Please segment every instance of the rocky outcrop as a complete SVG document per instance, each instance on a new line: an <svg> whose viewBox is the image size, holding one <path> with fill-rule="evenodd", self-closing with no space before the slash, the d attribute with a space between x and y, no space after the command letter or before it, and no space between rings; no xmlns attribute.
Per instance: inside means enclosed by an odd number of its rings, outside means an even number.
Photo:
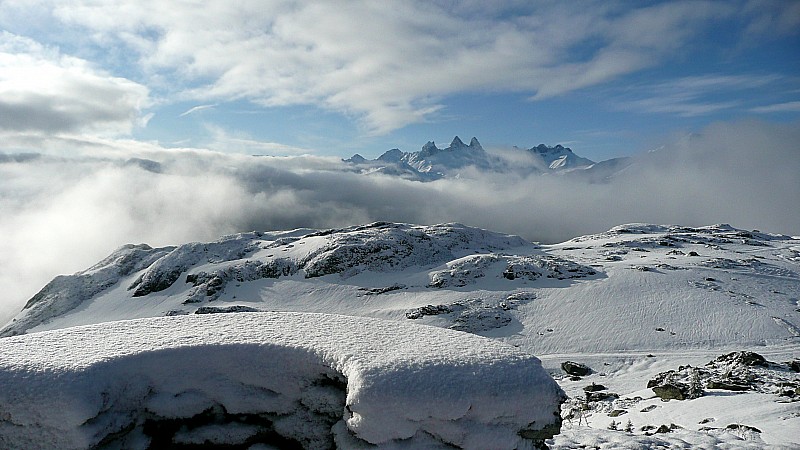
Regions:
<svg viewBox="0 0 800 450"><path fill-rule="evenodd" d="M561 364L561 369L565 372L570 375L577 376L585 376L591 373L591 369L586 365L579 363L571 361L566 361Z"/></svg>

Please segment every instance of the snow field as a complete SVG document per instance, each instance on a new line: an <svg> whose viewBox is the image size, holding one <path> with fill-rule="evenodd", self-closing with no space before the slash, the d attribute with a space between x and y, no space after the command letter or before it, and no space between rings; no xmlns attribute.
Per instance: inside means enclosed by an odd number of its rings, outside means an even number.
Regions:
<svg viewBox="0 0 800 450"><path fill-rule="evenodd" d="M274 443L281 439L300 443L305 448L330 448L334 441L370 443L384 446L421 444L467 448L523 448L531 446L537 430L555 431L563 392L542 368L538 359L502 343L473 335L421 325L364 318L309 313L250 313L167 317L105 323L0 339L0 448L82 448L113 444L128 448L144 448L168 437L174 443Z"/></svg>

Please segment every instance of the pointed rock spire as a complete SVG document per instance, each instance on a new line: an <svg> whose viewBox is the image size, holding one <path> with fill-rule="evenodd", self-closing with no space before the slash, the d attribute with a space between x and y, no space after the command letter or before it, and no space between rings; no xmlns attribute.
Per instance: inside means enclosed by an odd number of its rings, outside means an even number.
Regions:
<svg viewBox="0 0 800 450"><path fill-rule="evenodd" d="M450 145L450 148L453 149L459 148L466 147L466 143L465 145L462 140L457 136L455 136Z"/></svg>
<svg viewBox="0 0 800 450"><path fill-rule="evenodd" d="M426 157L434 154L438 152L439 150L438 148L433 141L428 141L422 148L420 154L422 157Z"/></svg>
<svg viewBox="0 0 800 450"><path fill-rule="evenodd" d="M472 137L471 141L470 139L469 147L472 148L482 149L482 147L476 137Z"/></svg>

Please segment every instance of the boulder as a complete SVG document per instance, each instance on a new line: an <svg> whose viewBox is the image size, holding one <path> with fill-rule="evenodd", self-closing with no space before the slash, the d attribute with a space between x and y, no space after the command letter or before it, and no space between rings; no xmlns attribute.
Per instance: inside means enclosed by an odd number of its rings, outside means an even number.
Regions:
<svg viewBox="0 0 800 450"><path fill-rule="evenodd" d="M669 383L663 385L652 387L653 392L660 398L664 401L673 400L671 399L679 400L683 400L688 398L687 386L676 384Z"/></svg>
<svg viewBox="0 0 800 450"><path fill-rule="evenodd" d="M767 366L767 361L763 356L757 353L748 351L740 351L738 352L732 352L721 356L715 359L714 362L721 362L725 363L749 366Z"/></svg>
<svg viewBox="0 0 800 450"><path fill-rule="evenodd" d="M584 376L588 375L591 371L589 367L583 364L571 361L566 361L561 364L561 369L565 372L570 375L577 376Z"/></svg>

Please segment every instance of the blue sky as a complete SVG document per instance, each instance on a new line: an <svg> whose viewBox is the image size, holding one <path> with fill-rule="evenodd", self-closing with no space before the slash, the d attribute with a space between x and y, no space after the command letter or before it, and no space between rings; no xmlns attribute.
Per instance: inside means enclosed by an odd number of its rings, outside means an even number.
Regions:
<svg viewBox="0 0 800 450"><path fill-rule="evenodd" d="M0 3L0 135L0 151L76 151L101 142L121 151L143 145L165 148L189 147L248 154L347 156L357 152L372 158L393 147L414 152L430 139L446 145L454 135L479 138L485 146L564 144L595 161L653 149L676 135L697 131L712 123L755 119L766 122L797 123L800 113L800 2L787 0L689 1L390 2L186 1L89 1L7 0Z"/></svg>

